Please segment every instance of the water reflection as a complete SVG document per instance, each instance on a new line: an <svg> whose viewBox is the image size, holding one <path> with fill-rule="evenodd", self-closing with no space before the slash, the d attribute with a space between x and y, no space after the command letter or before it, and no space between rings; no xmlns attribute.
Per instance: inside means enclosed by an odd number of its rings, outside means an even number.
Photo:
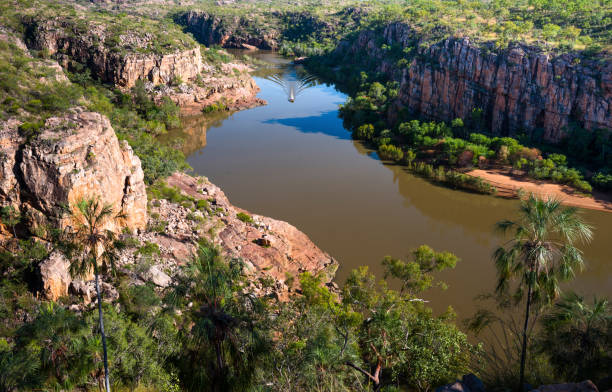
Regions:
<svg viewBox="0 0 612 392"><path fill-rule="evenodd" d="M183 151L189 156L188 161L198 174L206 175L223 189L233 203L253 212L290 222L306 233L315 243L341 261L337 279L341 283L352 268L367 264L377 276L382 276L380 261L385 254L402 257L421 244L430 244L434 249L451 251L462 259L455 270L443 272L440 277L449 283L448 291L435 290L427 295L436 311L442 311L451 304L463 319L475 310L474 297L495 288L495 273L490 254L501 240L492 233L493 223L515 215L517 206L516 201L460 192L432 184L407 172L404 167L380 163L374 151L351 139L337 115L337 108L347 97L330 86L316 84L302 91L294 103L287 101L287 92L269 76L292 72L293 66L273 54L259 54L272 66L259 68L254 74L261 89L260 97L268 101L269 105L235 113L222 113L186 119L184 131L164 136L170 140L177 137L185 140ZM596 228L595 239L584 251L589 266L572 284L573 288L585 294L612 295L612 275L608 258L612 251L609 234L612 229L612 214L595 211L584 211L585 219Z"/></svg>
<svg viewBox="0 0 612 392"><path fill-rule="evenodd" d="M297 129L304 133L321 133L332 136L339 139L351 140L351 135L341 124L336 121L338 117L338 113L335 109L330 111L324 112L317 115L304 117L275 118L264 121L265 124L279 124Z"/></svg>

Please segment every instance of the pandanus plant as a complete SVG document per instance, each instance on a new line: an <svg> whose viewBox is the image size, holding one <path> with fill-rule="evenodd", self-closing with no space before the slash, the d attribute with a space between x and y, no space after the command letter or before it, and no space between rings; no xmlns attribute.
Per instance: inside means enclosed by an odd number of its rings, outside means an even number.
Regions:
<svg viewBox="0 0 612 392"><path fill-rule="evenodd" d="M71 226L65 231L70 241L78 250L79 256L73 258L70 267L71 276L84 276L93 272L95 279L95 284L98 308L100 334L102 340L105 383L106 392L110 392L108 361L106 338L104 328L102 305L99 280L99 274L115 270L115 261L117 257L115 244L116 234L107 228L115 221L124 218L124 214L116 214L110 204L102 203L98 197L94 197L80 200L70 207L70 218Z"/></svg>
<svg viewBox="0 0 612 392"><path fill-rule="evenodd" d="M502 296L508 293L511 280L517 279L518 283L513 294L515 300L519 301L525 298L525 314L522 338L519 384L519 388L523 390L525 365L527 353L527 333L531 309L534 303L549 302L560 295L559 281L571 279L577 269L582 269L584 263L582 253L574 244L579 241L588 242L592 236L592 228L582 220L576 208L563 206L561 202L553 198L541 199L532 194L520 203L518 221L504 220L497 223L496 228L503 233L512 232L512 238L494 252L494 259L498 276L496 291Z"/></svg>

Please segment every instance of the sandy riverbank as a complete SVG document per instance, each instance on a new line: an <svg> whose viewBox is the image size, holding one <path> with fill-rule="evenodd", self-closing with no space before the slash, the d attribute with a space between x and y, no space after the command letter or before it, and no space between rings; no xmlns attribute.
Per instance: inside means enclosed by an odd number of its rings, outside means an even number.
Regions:
<svg viewBox="0 0 612 392"><path fill-rule="evenodd" d="M522 189L528 193L533 193L542 197L552 196L558 198L566 205L603 211L612 212L612 195L595 191L591 197L581 195L569 186L558 184L534 180L511 175L510 173L497 169L490 169L486 170L476 169L466 173L466 174L479 177L498 188L498 195L504 197L516 197L518 189Z"/></svg>

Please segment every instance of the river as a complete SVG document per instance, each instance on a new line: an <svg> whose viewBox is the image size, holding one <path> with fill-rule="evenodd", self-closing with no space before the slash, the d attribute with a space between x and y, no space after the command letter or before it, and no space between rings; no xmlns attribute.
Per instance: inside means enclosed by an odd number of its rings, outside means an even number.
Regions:
<svg viewBox="0 0 612 392"><path fill-rule="evenodd" d="M272 53L256 52L256 57L274 65L255 71L254 77L261 90L259 96L268 101L268 105L230 114L221 113L184 119L184 130L171 133L166 137L185 139L184 151L196 173L207 177L225 191L232 203L255 213L290 222L304 232L321 248L341 262L336 279L340 285L352 268L365 264L382 279L380 262L385 254L404 259L418 245L427 244L437 250L447 250L462 258L455 269L438 274L448 285L448 290L434 289L424 295L438 313L451 305L462 319L471 315L476 308L475 296L493 291L496 277L491 255L502 239L493 233L494 223L502 219L516 217L518 201L456 191L432 184L407 172L404 167L382 163L374 151L353 140L338 116L338 105L346 101L346 95L330 86L296 76L296 67ZM594 240L583 248L588 267L569 286L580 293L612 296L612 213L584 210L582 214L587 222L596 227ZM291 84L295 95L294 103L288 100Z"/></svg>

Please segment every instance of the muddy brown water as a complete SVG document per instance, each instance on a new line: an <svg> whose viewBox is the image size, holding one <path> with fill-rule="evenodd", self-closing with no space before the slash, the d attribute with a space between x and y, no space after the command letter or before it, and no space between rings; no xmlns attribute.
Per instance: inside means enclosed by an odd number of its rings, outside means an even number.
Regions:
<svg viewBox="0 0 612 392"><path fill-rule="evenodd" d="M490 255L503 240L492 231L495 221L516 216L518 201L460 192L434 185L409 173L402 167L381 162L374 151L351 139L338 116L338 105L346 101L346 96L331 86L314 82L299 92L292 103L288 100L287 89L278 81L299 82L296 68L273 53L256 52L250 54L271 64L253 74L261 90L260 95L269 105L231 114L221 113L184 119L184 130L168 133L167 140L182 138L185 142L183 149L196 173L207 177L225 191L232 203L255 213L290 222L304 232L321 248L328 252L340 262L336 280L340 285L352 268L366 264L377 276L382 277L380 262L385 255L404 258L418 245L427 244L438 250L449 250L462 259L455 269L438 274L449 286L445 291L434 289L424 295L436 312L444 311L450 304L462 320L476 310L475 296L494 290L495 272ZM584 219L596 228L594 240L587 246L582 246L588 268L566 287L587 295L612 295L612 213L583 210Z"/></svg>

